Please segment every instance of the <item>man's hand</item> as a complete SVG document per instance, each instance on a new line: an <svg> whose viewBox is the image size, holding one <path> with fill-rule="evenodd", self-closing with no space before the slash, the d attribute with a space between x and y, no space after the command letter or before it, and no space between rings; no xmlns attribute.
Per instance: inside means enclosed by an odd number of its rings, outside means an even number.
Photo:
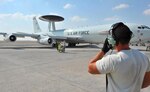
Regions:
<svg viewBox="0 0 150 92"><path fill-rule="evenodd" d="M105 54L113 47L110 46L108 42L108 38L106 38L103 46L102 50Z"/></svg>

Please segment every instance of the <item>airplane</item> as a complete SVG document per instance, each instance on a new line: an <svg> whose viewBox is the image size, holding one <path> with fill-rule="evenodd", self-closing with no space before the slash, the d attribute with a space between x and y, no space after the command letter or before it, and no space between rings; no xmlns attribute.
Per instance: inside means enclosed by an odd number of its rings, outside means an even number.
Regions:
<svg viewBox="0 0 150 92"><path fill-rule="evenodd" d="M49 45L53 47L59 41L64 41L69 44L68 45L69 47L73 47L77 45L75 44L83 43L98 44L103 43L105 38L108 37L110 28L112 24L102 25L92 26L79 28L71 29L61 29L57 30L55 27L55 22L59 22L64 20L64 18L60 16L56 15L45 15L38 18L42 20L48 22L48 26L49 32L43 33L42 32L37 20L36 21L36 17L33 17L33 21L34 33L25 33L21 32L11 33L0 32L0 35L2 35L5 37L4 40L13 42L17 40L17 37L31 37L35 39L41 44L45 45ZM130 29L133 33L134 35L132 39L131 38L131 43L141 44L142 43L150 42L150 27L146 26L147 25L142 25L131 23L125 23Z"/></svg>

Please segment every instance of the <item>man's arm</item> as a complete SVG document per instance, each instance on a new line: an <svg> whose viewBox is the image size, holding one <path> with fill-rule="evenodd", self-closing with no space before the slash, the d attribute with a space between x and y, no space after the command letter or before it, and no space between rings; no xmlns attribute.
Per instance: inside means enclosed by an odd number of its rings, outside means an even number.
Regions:
<svg viewBox="0 0 150 92"><path fill-rule="evenodd" d="M149 86L150 84L150 72L146 72L144 78L142 86L142 88L145 88Z"/></svg>
<svg viewBox="0 0 150 92"><path fill-rule="evenodd" d="M103 58L103 57L110 49L108 41L108 39L106 38L102 49L90 62L88 66L88 72L92 74L100 74L100 73L97 68L96 65L96 61L97 61L102 58Z"/></svg>
<svg viewBox="0 0 150 92"><path fill-rule="evenodd" d="M89 64L88 65L88 72L92 74L100 74L100 73L97 68L96 65L96 61L97 61L103 57L104 56L104 52L102 51L98 52L98 54L92 59L91 59Z"/></svg>

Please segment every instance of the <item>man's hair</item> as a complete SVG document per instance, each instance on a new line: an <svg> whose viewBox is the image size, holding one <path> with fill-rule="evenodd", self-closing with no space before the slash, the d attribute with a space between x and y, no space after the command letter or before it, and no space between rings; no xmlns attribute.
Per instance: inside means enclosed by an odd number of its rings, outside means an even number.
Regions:
<svg viewBox="0 0 150 92"><path fill-rule="evenodd" d="M116 42L116 45L120 44L118 43L120 42L122 44L128 44L129 43L132 36L132 31L129 29L130 28L121 22L120 22L118 23L117 23L113 25L112 26L112 36Z"/></svg>

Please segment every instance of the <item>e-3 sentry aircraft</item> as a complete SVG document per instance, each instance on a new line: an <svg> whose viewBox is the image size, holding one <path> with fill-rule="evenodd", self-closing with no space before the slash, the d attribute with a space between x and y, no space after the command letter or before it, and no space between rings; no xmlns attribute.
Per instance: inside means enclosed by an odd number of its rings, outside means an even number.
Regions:
<svg viewBox="0 0 150 92"><path fill-rule="evenodd" d="M85 27L73 29L64 29L56 30L55 26L55 22L63 21L64 19L63 17L55 15L45 15L38 18L44 21L46 21L50 24L48 24L49 32L43 33L42 32L40 28L37 19L36 21L36 17L33 17L33 21L34 33L30 34L31 33L25 33L21 32L11 33L0 32L0 34L4 36L6 41L10 41L13 42L17 40L17 37L31 37L35 39L41 44L47 45L54 46L54 43L55 45L57 41L64 41L69 44L67 45L71 47L72 47L79 43L91 43L96 44L103 43L104 39L109 35L109 29L110 29L112 24L105 25L101 25ZM130 29L133 33L134 35L131 41L133 43L137 43L135 44L150 42L150 27L146 26L147 25L142 25L130 23L125 23Z"/></svg>

